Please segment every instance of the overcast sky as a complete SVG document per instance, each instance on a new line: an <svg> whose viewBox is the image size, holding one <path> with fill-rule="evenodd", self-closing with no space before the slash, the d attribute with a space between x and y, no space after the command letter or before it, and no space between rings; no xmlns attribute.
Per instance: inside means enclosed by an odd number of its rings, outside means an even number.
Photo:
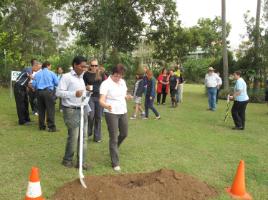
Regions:
<svg viewBox="0 0 268 200"><path fill-rule="evenodd" d="M192 26L197 24L198 19L202 17L205 18L209 18L213 19L216 16L221 16L221 0L177 0L177 9L179 13L179 18L182 22L182 25L186 27ZM232 49L239 47L238 46L241 41L240 35L244 35L246 32L244 20L243 16L246 11L250 10L252 16L255 16L257 1L255 0L226 0L226 19L232 26L232 28L228 38L230 41Z"/></svg>

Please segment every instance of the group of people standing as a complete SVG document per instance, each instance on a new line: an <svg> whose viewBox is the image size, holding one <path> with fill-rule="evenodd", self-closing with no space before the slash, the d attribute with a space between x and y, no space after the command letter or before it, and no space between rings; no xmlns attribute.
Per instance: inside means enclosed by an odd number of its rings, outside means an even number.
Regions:
<svg viewBox="0 0 268 200"><path fill-rule="evenodd" d="M184 79L182 75L182 67L176 66L175 67L168 70L165 68L163 68L160 74L157 79L157 103L158 105L162 104L165 105L166 101L166 97L169 92L170 92L172 105L174 107L176 107L178 103L183 101L183 89ZM162 101L161 99L162 96Z"/></svg>
<svg viewBox="0 0 268 200"><path fill-rule="evenodd" d="M58 76L52 71L50 63L46 61L42 65L36 61L39 65L35 64L30 68L27 68L22 71L17 80L14 87L15 97L17 107L17 111L19 119L19 124L24 125L30 125L30 120L28 106L28 95L27 91L30 89L36 93L38 107L37 111L39 116L39 130L43 131L48 127L48 132L56 132L55 117L55 103L56 97L60 99L60 110L62 110L64 122L67 128L68 135L62 164L67 167L78 167L79 159L78 151L77 153L76 165L73 161L74 153L79 147L81 109L85 109L83 118L84 122L83 164L82 166L85 171L90 167L86 162L87 138L94 134L93 140L98 143L102 141L101 126L101 119L104 112L109 134L109 147L113 170L117 171L121 170L119 163L119 154L118 149L128 134L128 123L126 99L132 99L132 96L127 94L127 87L123 77L125 70L124 66L120 64L112 67L112 73L109 77L98 64L98 60L94 59L89 62L82 56L77 56L73 59L72 68L70 72L64 74L60 73ZM91 96L87 106L83 106L83 99L89 92ZM33 71L37 73L33 77ZM58 69L61 73L62 69Z"/></svg>
<svg viewBox="0 0 268 200"><path fill-rule="evenodd" d="M154 106L154 100L156 96L157 101L157 105L165 105L166 101L166 97L168 93L170 93L171 99L171 107L177 107L178 102L182 102L183 92L183 86L184 80L182 76L181 69L177 66L168 70L165 68L162 69L161 72L157 78L158 79L154 78L153 72L146 67L145 65L144 70L137 72L136 77L136 81L134 85L133 93L135 106L134 111L130 119L136 119L140 111L142 119L148 119L149 115L149 109L151 109L155 115L156 119L160 119L160 115ZM145 104L144 105L145 111L143 111L141 103L143 94L145 94L145 101L144 99Z"/></svg>
<svg viewBox="0 0 268 200"><path fill-rule="evenodd" d="M31 60L32 67L25 68L20 74L17 79L14 86L14 92L16 104L19 125L30 125L31 120L30 119L28 104L30 98L30 104L32 108L33 114L39 116L39 130L46 130L46 124L49 132L56 132L55 117L55 88L58 84L58 79L55 73L51 71L51 64L47 61L42 64L35 59Z"/></svg>

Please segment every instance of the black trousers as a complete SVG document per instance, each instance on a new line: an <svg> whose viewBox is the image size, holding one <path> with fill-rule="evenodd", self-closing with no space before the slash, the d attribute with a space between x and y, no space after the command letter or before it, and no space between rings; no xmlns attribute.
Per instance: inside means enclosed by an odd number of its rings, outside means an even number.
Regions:
<svg viewBox="0 0 268 200"><path fill-rule="evenodd" d="M245 112L248 102L249 101L241 101L243 102L238 101L234 101L232 108L232 115L235 126L241 128L245 128Z"/></svg>
<svg viewBox="0 0 268 200"><path fill-rule="evenodd" d="M41 129L45 129L46 127L45 121L46 115L47 113L47 125L49 129L53 129L56 128L55 123L55 100L53 91L48 90L44 89L46 90L38 90L37 93L38 110L39 118L39 128Z"/></svg>
<svg viewBox="0 0 268 200"><path fill-rule="evenodd" d="M99 98L97 97L91 97L89 101L89 105L91 109L91 112L89 113L88 120L88 136L91 136L93 133L93 125L94 127L94 141L98 141L102 139L101 128L101 121L103 110L99 103Z"/></svg>
<svg viewBox="0 0 268 200"><path fill-rule="evenodd" d="M33 114L36 113L37 113L37 99L36 92L35 91L29 90L28 92L29 100Z"/></svg>
<svg viewBox="0 0 268 200"><path fill-rule="evenodd" d="M166 94L167 96L166 90L166 86L162 85L162 92L161 93L157 93L157 103L160 104L161 98L161 94L162 96L162 100L161 104L164 104L166 100Z"/></svg>
<svg viewBox="0 0 268 200"><path fill-rule="evenodd" d="M28 97L26 89L26 87L15 84L14 87L14 93L16 104L18 119L19 119L18 123L21 125L23 125L25 123L30 121L28 106L29 104Z"/></svg>

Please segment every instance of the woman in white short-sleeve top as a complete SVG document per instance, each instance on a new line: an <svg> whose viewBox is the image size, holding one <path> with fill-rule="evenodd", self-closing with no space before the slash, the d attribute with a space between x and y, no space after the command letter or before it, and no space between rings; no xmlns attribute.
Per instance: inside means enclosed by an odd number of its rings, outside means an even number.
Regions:
<svg viewBox="0 0 268 200"><path fill-rule="evenodd" d="M108 129L109 135L109 149L113 168L116 172L121 170L119 163L119 157L118 148L123 141L127 137L128 131L128 123L127 108L126 99L133 98L129 95L127 95L127 87L125 82L122 78L125 70L123 65L119 64L112 68L112 74L106 80L102 82L100 89L100 104L104 109L105 117ZM119 131L119 136L118 134Z"/></svg>

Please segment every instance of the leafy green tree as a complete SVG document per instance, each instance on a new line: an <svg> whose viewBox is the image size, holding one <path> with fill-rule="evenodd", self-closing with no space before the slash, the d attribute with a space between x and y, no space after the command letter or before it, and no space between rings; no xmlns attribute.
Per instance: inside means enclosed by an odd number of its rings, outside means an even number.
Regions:
<svg viewBox="0 0 268 200"><path fill-rule="evenodd" d="M43 57L47 57L56 51L55 41L53 35L52 24L51 20L48 16L50 9L40 0L17 0L12 2L8 8L8 12L3 20L3 24L2 26L4 31L10 33L10 39L13 40L13 38L19 37L21 39L17 41L17 47L20 52L22 56L20 61L21 65L26 63L33 57L39 56Z"/></svg>
<svg viewBox="0 0 268 200"><path fill-rule="evenodd" d="M209 56L218 57L216 56L221 56L222 48L222 21L220 17L216 17L212 20L208 18L203 18L199 19L197 24L198 25L194 26L198 31L200 35L199 41L202 48ZM231 26L228 22L226 25L226 37L228 37L231 27ZM228 45L228 40L227 43Z"/></svg>
<svg viewBox="0 0 268 200"><path fill-rule="evenodd" d="M69 14L70 12L69 25L80 34L80 44L86 45L89 44L94 47L98 48L102 50L103 60L106 60L107 56L107 51L110 49L115 49L120 52L129 52L136 48L137 45L140 41L140 36L146 34L145 28L148 26L157 29L167 23L174 18L174 14L176 13L176 4L174 0L147 0L143 1L133 0L76 0L72 1L63 0L53 1L53 5L58 6L68 2ZM146 20L144 20L144 16L146 16Z"/></svg>

